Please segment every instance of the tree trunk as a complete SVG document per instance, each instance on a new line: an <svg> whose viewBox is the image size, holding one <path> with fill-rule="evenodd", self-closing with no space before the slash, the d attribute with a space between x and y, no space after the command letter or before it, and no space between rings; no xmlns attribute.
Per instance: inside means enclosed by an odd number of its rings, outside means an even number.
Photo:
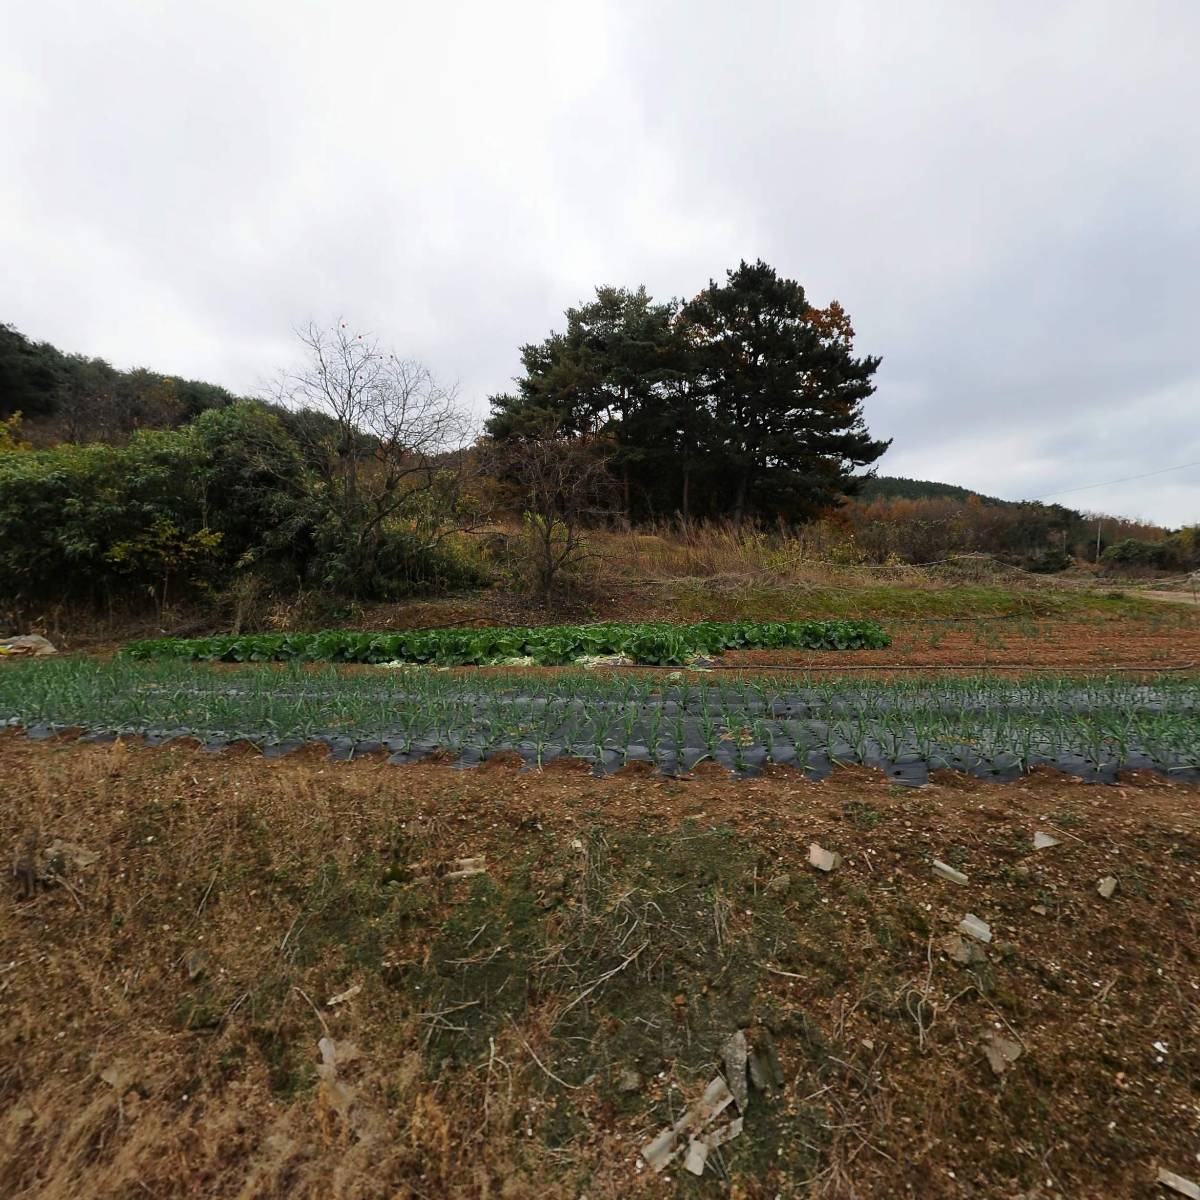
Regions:
<svg viewBox="0 0 1200 1200"><path fill-rule="evenodd" d="M556 571L553 543L553 533L554 527L553 518L542 516L541 521L541 547L542 561L539 568L539 584L540 596L543 601L547 600L553 588L554 578Z"/></svg>
<svg viewBox="0 0 1200 1200"><path fill-rule="evenodd" d="M688 524L690 517L690 468L685 468L683 472L682 499L681 515L685 526Z"/></svg>
<svg viewBox="0 0 1200 1200"><path fill-rule="evenodd" d="M741 526L743 519L747 493L749 474L749 469L747 468L742 471L739 481L733 516L734 524Z"/></svg>

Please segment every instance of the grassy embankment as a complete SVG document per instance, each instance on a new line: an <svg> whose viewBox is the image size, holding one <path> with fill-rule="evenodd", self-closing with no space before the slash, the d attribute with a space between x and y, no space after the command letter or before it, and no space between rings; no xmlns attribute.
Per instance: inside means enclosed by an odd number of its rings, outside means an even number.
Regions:
<svg viewBox="0 0 1200 1200"><path fill-rule="evenodd" d="M1100 790L1045 777L1005 788L948 780L914 793L858 771L815 785L793 777L744 783L702 772L693 780L388 767L165 749L40 744L0 735L0 830L7 845L31 849L48 878L0 909L0 1191L16 1200L135 1195L272 1198L727 1195L731 1180L741 1196L996 1195L1134 1196L1149 1192L1157 1166L1192 1172L1200 962L1196 932L1200 847L1195 790L1149 781ZM676 1169L652 1180L637 1150L680 1114L721 1067L720 1047L739 1028L768 1065L767 1090L751 1090L742 1135L721 1148L703 1182ZM966 911L990 921L995 940L965 965L947 953ZM988 1066L985 1044L997 1034L1021 1051L999 1076ZM810 840L846 856L828 876L807 866ZM320 1075L320 1038L342 1048L336 1077ZM934 876L929 859L941 857L970 877L965 887ZM456 860L482 857L482 873L454 879ZM1096 895L1098 878L1120 877L1111 901ZM1052 831L1059 845L1034 852L1036 829Z"/></svg>

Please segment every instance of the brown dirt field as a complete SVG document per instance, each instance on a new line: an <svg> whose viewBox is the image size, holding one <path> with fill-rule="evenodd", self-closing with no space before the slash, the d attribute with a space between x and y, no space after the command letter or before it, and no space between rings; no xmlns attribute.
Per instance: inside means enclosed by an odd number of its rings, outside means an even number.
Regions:
<svg viewBox="0 0 1200 1200"><path fill-rule="evenodd" d="M1140 776L1103 789L1044 772L1009 786L947 776L922 789L901 789L866 771L845 771L820 784L787 772L740 782L715 769L676 781L637 771L600 779L567 765L534 775L498 763L469 772L428 764L396 769L374 758L336 765L309 751L270 763L252 754L31 742L0 734L0 824L19 865L25 840L76 842L99 857L89 863L57 855L58 876L27 899L10 890L0 911L0 1194L13 1197L620 1197L645 1195L1013 1197L1150 1196L1157 1166L1195 1177L1200 1111L1200 790ZM776 1047L783 1085L751 1094L743 1133L711 1158L721 1174L651 1176L636 1151L693 1100L718 1068L720 1043L738 1027L763 1054ZM959 966L940 947L967 910L989 921L996 937L980 964ZM1023 1048L1002 1076L988 1068L982 1040L996 1032ZM319 1078L317 1041L327 1035L348 1055L336 1078ZM806 865L811 840L846 856L827 876ZM442 863L485 854L486 874L451 881ZM935 855L969 874L967 887L933 877ZM1035 829L1058 836L1059 846L1032 851ZM1095 886L1111 873L1120 889L1106 902Z"/></svg>
<svg viewBox="0 0 1200 1200"><path fill-rule="evenodd" d="M938 667L961 665L981 668L1026 666L1099 669L1136 666L1160 670L1171 667L1200 665L1200 620L1108 619L1080 621L1020 621L997 619L976 622L884 621L892 637L892 645L883 650L812 652L743 651L726 653L721 662L733 665L775 663L792 663L823 667L923 665Z"/></svg>

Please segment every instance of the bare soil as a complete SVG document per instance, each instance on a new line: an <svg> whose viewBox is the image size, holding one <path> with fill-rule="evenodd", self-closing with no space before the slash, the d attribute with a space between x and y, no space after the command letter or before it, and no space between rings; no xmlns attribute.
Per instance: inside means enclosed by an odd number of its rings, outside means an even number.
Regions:
<svg viewBox="0 0 1200 1200"><path fill-rule="evenodd" d="M898 788L868 771L845 771L820 784L785 771L741 782L714 768L677 781L638 771L598 779L570 764L533 774L499 763L468 771L427 763L398 769L373 759L333 765L312 749L271 763L253 753L32 742L0 735L0 832L19 870L0 910L0 1194L13 1197L621 1197L642 1195L1014 1197L1151 1196L1158 1166L1195 1177L1200 1111L1200 791L1148 776L1096 788L1045 772L1008 786L948 775L921 789ZM696 1098L719 1068L721 1043L738 1028L761 1053L777 1052L783 1084L751 1093L742 1135L720 1149L699 1181L675 1167L654 1177L637 1150ZM944 942L968 911L989 922L994 938L977 964L953 962ZM989 1066L983 1044L997 1034L1021 1050L1000 1075ZM829 875L807 865L811 841L845 856ZM345 1056L333 1077L317 1073L323 1036ZM965 887L934 875L934 856L968 875ZM453 879L454 860L481 856L485 872ZM42 878L26 896L22 859L32 852ZM1096 891L1105 875L1119 880L1111 900ZM1037 829L1059 844L1033 851Z"/></svg>
<svg viewBox="0 0 1200 1200"><path fill-rule="evenodd" d="M1168 619L1122 617L1085 620L1046 620L994 619L970 622L917 620L885 622L893 639L888 649L871 651L803 652L748 651L727 653L721 661L733 665L759 665L778 662L835 668L841 666L919 666L1018 667L1099 669L1141 667L1160 670L1200 666L1200 621L1185 612L1177 620L1173 611Z"/></svg>

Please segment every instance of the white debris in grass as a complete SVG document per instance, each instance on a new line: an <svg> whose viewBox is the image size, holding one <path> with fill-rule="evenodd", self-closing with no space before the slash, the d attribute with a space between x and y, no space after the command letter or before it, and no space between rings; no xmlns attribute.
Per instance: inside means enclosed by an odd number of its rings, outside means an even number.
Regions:
<svg viewBox="0 0 1200 1200"><path fill-rule="evenodd" d="M704 1141L693 1137L689 1142L684 1165L686 1170L697 1177L703 1174L708 1154L708 1147Z"/></svg>
<svg viewBox="0 0 1200 1200"><path fill-rule="evenodd" d="M965 886L968 882L967 875L939 859L933 859L932 866L934 873L949 881Z"/></svg>
<svg viewBox="0 0 1200 1200"><path fill-rule="evenodd" d="M1010 1065L1016 1061L1022 1054L1021 1046L993 1031L988 1036L984 1044L985 1055L994 1074L998 1076L1003 1075Z"/></svg>
<svg viewBox="0 0 1200 1200"><path fill-rule="evenodd" d="M435 671L449 671L447 666L439 666L430 662L415 662L398 660L372 664L377 668L388 670Z"/></svg>
<svg viewBox="0 0 1200 1200"><path fill-rule="evenodd" d="M1200 1200L1200 1186L1193 1181L1160 1167L1158 1171L1157 1179L1160 1184L1192 1200Z"/></svg>
<svg viewBox="0 0 1200 1200"><path fill-rule="evenodd" d="M978 964L986 961L986 955L982 948L973 941L968 942L958 933L948 935L941 941L940 947L953 961L968 966Z"/></svg>
<svg viewBox="0 0 1200 1200"><path fill-rule="evenodd" d="M633 665L633 660L624 655L615 654L613 655L584 655L574 660L571 665L580 666L587 670L607 666L616 667Z"/></svg>
<svg viewBox="0 0 1200 1200"><path fill-rule="evenodd" d="M959 928L962 932L979 941L986 943L991 943L992 935L989 924L974 914L967 913L960 923Z"/></svg>
<svg viewBox="0 0 1200 1200"><path fill-rule="evenodd" d="M841 865L842 860L841 855L836 852L832 852L822 847L818 843L812 842L809 849L809 861L812 866L824 872L831 872Z"/></svg>
<svg viewBox="0 0 1200 1200"><path fill-rule="evenodd" d="M656 1173L660 1173L682 1154L686 1154L685 1167L694 1174L702 1174L709 1150L741 1132L741 1119L734 1120L723 1130L709 1129L716 1118L735 1100L723 1076L717 1075L709 1084L704 1093L674 1124L666 1127L649 1143L642 1147L640 1154Z"/></svg>

